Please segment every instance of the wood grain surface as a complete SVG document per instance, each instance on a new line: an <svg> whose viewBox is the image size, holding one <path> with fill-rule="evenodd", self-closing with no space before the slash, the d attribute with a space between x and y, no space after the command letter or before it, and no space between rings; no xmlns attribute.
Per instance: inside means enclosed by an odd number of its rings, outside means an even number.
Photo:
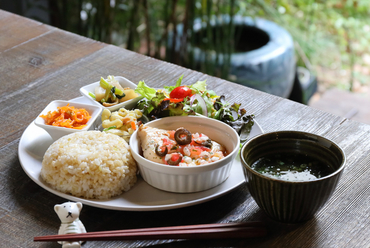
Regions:
<svg viewBox="0 0 370 248"><path fill-rule="evenodd" d="M67 201L50 193L33 182L23 171L18 158L18 145L22 134L26 128L49 102L57 99L68 100L79 96L79 87L98 80L101 76L114 75L121 75L136 83L143 79L149 86L156 87L174 84L180 75L184 75L184 84L191 84L198 80L207 80L208 88L225 95L230 102L240 102L256 119L265 132L280 130L297 130L310 132L322 135L335 141L344 149L347 157L347 166L336 190L327 204L316 214L315 218L307 222L294 225L282 224L269 219L256 204L244 184L223 196L205 203L185 208L161 211L137 212L106 210L88 206L84 206L80 217L88 231L102 231L124 229L228 222L261 221L267 223L269 231L267 237L249 239L188 241L184 240L112 241L87 242L84 247L249 247L370 247L370 155L370 126L346 119L285 99L145 56L114 46L101 43L73 34L0 10L0 117L0 219L0 242L8 247L61 247L56 243L34 243L32 237L57 234L60 222L53 209L54 205Z"/></svg>

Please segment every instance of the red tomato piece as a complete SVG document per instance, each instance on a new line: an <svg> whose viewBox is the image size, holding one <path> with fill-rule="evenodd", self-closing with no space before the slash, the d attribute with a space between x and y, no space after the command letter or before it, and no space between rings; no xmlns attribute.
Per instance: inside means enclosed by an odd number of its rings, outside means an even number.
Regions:
<svg viewBox="0 0 370 248"><path fill-rule="evenodd" d="M212 150L204 146L199 146L199 148L203 151L211 152L210 151Z"/></svg>
<svg viewBox="0 0 370 248"><path fill-rule="evenodd" d="M180 155L177 153L173 153L171 157L172 162L173 161L177 161L179 159Z"/></svg>
<svg viewBox="0 0 370 248"><path fill-rule="evenodd" d="M162 139L164 147L165 146L174 144L167 138L164 138Z"/></svg>
<svg viewBox="0 0 370 248"><path fill-rule="evenodd" d="M170 98L174 98L179 99L192 96L192 91L189 87L185 86L179 86L172 90L170 94Z"/></svg>
<svg viewBox="0 0 370 248"><path fill-rule="evenodd" d="M190 151L190 155L191 153L190 157L194 158L198 158L200 155L202 151L202 150L198 148L200 147L189 147Z"/></svg>

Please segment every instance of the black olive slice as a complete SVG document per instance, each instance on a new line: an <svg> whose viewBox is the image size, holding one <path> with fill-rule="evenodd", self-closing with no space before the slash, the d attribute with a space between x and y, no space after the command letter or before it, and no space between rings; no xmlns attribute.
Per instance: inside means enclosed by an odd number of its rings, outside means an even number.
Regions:
<svg viewBox="0 0 370 248"><path fill-rule="evenodd" d="M180 128L178 128L175 133L174 136L175 139L178 144L183 145L190 144L192 140L192 136L190 132L184 128L182 127Z"/></svg>
<svg viewBox="0 0 370 248"><path fill-rule="evenodd" d="M168 164L171 165L177 165L181 162L183 157L181 156L183 155L179 154L179 158L175 161L171 160L173 159L171 158L168 160L167 161Z"/></svg>
<svg viewBox="0 0 370 248"><path fill-rule="evenodd" d="M208 140L199 141L195 140L195 144L196 143L200 145L204 146L208 148L211 148L212 147L212 143L211 139L206 139Z"/></svg>
<svg viewBox="0 0 370 248"><path fill-rule="evenodd" d="M157 144L155 148L155 152L158 156L162 157L165 156L168 152L168 150L167 146L164 146L165 148L163 152L162 149L159 149L159 144Z"/></svg>

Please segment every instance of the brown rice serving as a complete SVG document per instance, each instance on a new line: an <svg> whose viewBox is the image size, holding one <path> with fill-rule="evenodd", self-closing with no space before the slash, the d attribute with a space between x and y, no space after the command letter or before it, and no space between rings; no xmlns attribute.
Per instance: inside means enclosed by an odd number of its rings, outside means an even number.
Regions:
<svg viewBox="0 0 370 248"><path fill-rule="evenodd" d="M52 188L65 193L80 197L91 199L107 199L127 191L135 184L136 180L137 165L131 154L128 144L125 140L115 135L97 131L86 131L71 134L64 136L56 141L49 147L44 156L42 163L41 176Z"/></svg>

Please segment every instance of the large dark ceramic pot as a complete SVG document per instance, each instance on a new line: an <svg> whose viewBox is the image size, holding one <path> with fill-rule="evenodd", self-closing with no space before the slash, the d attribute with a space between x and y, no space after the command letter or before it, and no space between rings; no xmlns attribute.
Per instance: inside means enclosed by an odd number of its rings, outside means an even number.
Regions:
<svg viewBox="0 0 370 248"><path fill-rule="evenodd" d="M194 20L193 31L193 44L187 44L188 52L192 53L196 64L201 65L206 59L216 61L221 66L228 62L229 70L228 80L253 88L282 97L288 98L292 90L295 76L296 64L293 39L287 31L275 23L264 19L238 16L234 16L232 22L235 28L234 46L232 54L227 54L217 50L217 46L213 46L211 52L208 50L211 49L202 43L207 37L206 24L199 19ZM212 37L219 39L229 39L225 33L231 20L230 16L221 16L222 21L214 17L209 23L211 26ZM177 45L181 44L180 40L183 33L183 26L178 24L177 29L178 39L176 43ZM180 46L175 49L180 50ZM224 40L219 41L224 43Z"/></svg>

